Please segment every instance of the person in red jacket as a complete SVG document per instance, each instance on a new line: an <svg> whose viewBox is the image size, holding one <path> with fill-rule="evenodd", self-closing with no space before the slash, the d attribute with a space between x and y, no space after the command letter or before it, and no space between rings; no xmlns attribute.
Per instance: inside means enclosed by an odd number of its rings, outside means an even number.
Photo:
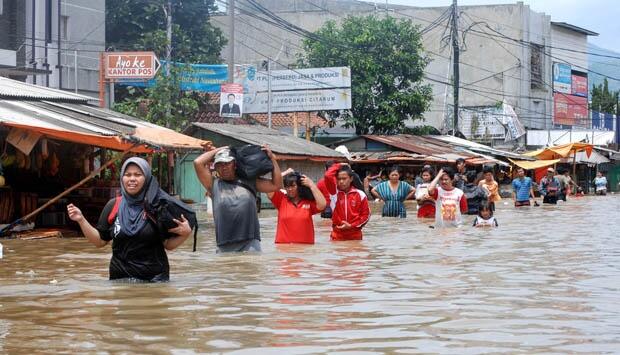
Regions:
<svg viewBox="0 0 620 355"><path fill-rule="evenodd" d="M370 217L370 211L367 198L365 192L352 186L354 177L354 173L348 165L337 163L329 168L325 174L325 183L330 195L329 203L332 210L332 225L331 240L362 240L362 228L368 221Z"/></svg>

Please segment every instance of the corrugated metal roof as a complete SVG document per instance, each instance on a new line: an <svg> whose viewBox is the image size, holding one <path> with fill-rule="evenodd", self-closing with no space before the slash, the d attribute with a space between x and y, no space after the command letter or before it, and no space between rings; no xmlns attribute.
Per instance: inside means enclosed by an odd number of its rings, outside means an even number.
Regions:
<svg viewBox="0 0 620 355"><path fill-rule="evenodd" d="M89 96L70 93L65 91L38 86L3 77L0 77L0 99L19 100L45 100L59 102L73 102L86 103L89 101L98 101L98 100Z"/></svg>
<svg viewBox="0 0 620 355"><path fill-rule="evenodd" d="M404 134L397 135L388 136L378 135L364 135L365 138L398 148L408 152L420 154L437 156L439 154L453 154L457 153L454 147L449 143L427 137ZM459 156L465 159L477 156L474 154L463 152L461 155L459 151Z"/></svg>
<svg viewBox="0 0 620 355"><path fill-rule="evenodd" d="M399 151L390 151L388 152L355 152L351 153L351 162L361 164L384 163L427 163L436 164L455 163L458 158L463 156L456 154L446 154L424 155ZM468 165L474 165L497 164L505 166L509 166L509 164L500 161L491 157L473 153L476 157L466 159Z"/></svg>
<svg viewBox="0 0 620 355"><path fill-rule="evenodd" d="M319 144L302 139L271 129L258 125L237 125L217 123L193 123L195 127L209 131L244 142L257 145L268 144L274 153L280 154L316 157L344 158L343 154Z"/></svg>
<svg viewBox="0 0 620 355"><path fill-rule="evenodd" d="M427 138L440 140L455 145L464 147L475 152L480 152L496 156L501 156L507 158L523 160L535 160L533 158L516 153L509 152L497 149L478 143L474 142L454 136L445 135L443 136L424 136Z"/></svg>
<svg viewBox="0 0 620 355"><path fill-rule="evenodd" d="M112 137L117 137L128 142L143 143L155 149L201 149L200 144L204 142L160 126L112 111L84 104L51 102L44 101L0 100L0 125L27 127L62 132L73 132L95 136Z"/></svg>

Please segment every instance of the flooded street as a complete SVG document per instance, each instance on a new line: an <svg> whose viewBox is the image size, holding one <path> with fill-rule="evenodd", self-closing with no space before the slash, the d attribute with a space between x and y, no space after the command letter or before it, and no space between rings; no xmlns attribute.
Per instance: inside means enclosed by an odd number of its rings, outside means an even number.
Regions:
<svg viewBox="0 0 620 355"><path fill-rule="evenodd" d="M266 211L261 219L264 253L245 255L216 255L212 226L202 227L197 253L191 253L191 241L170 255L171 282L163 284L130 284L107 281L110 248L96 249L81 239L53 239L33 241L4 240L4 259L0 260L0 353L167 353L178 354L230 352L244 354L385 353L445 353L462 354L495 352L614 353L620 350L620 196L576 198L564 204L519 210L501 204L496 214L501 227L493 231L468 227L473 217L466 218L467 225L459 230L437 231L418 221L411 207L407 220L382 219L377 205L362 242L329 242L329 223L317 219L317 245L273 245L276 219L272 211Z"/></svg>

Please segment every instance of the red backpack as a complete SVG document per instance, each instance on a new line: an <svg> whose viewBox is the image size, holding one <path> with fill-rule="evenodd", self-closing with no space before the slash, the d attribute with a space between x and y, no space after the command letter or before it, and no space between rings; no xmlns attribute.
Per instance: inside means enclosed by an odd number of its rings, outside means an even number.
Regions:
<svg viewBox="0 0 620 355"><path fill-rule="evenodd" d="M107 218L107 221L109 225L112 225L113 224L115 219L116 219L122 198L122 196L116 196L115 199L115 201L112 209L110 213Z"/></svg>

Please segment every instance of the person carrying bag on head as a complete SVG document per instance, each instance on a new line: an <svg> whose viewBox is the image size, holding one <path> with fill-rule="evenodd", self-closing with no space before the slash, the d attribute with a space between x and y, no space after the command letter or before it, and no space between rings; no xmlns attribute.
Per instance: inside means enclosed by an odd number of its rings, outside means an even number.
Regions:
<svg viewBox="0 0 620 355"><path fill-rule="evenodd" d="M217 247L219 252L230 252L261 251L260 240L260 230L256 202L257 192L270 193L279 190L282 185L282 176L275 156L268 147L262 146L262 150L272 165L271 179L252 176L247 178L240 177L238 172L243 171L247 174L247 167L238 167L236 158L228 147L222 147L207 151L194 160L194 167L200 182L207 190L213 201L213 210ZM209 166L213 163L218 177L213 176ZM246 155L247 161L256 161L256 159Z"/></svg>

